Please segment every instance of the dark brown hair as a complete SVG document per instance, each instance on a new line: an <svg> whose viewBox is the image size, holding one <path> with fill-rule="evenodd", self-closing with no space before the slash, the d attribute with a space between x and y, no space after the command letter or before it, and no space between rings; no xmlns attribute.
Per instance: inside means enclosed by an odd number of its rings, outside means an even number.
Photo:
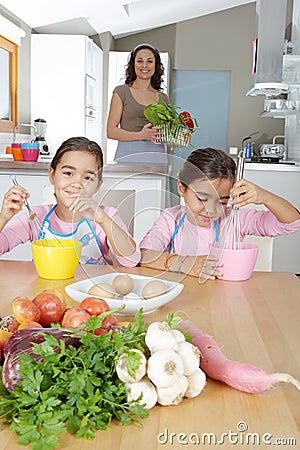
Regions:
<svg viewBox="0 0 300 450"><path fill-rule="evenodd" d="M85 137L73 137L63 142L56 152L51 162L50 167L55 171L58 164L65 153L72 151L85 151L95 156L97 161L99 174L99 179L102 179L103 159L103 155L101 147L94 141L89 140Z"/></svg>
<svg viewBox="0 0 300 450"><path fill-rule="evenodd" d="M131 53L129 59L126 69L125 76L126 74L125 84L131 86L136 79L137 78L134 66L135 66L135 62L136 56L139 50L145 49L149 49L153 54L155 58L155 71L151 79L151 86L156 90L161 90L161 86L163 82L163 78L162 77L164 73L164 68L160 56L159 51L149 44L141 44L134 49Z"/></svg>
<svg viewBox="0 0 300 450"><path fill-rule="evenodd" d="M224 151L212 148L205 148L201 149L198 149L192 152L188 157L179 173L179 179L184 186L188 186L195 180L201 178L215 179L219 178L224 179L231 179L232 184L234 183L236 171L236 165L233 159L227 154Z"/></svg>

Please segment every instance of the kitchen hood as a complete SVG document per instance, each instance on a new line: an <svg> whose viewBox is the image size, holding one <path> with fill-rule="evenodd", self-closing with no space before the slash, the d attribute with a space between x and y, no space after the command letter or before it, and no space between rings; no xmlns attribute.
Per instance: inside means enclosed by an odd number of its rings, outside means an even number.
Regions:
<svg viewBox="0 0 300 450"><path fill-rule="evenodd" d="M277 96L288 91L289 85L282 82L282 72L286 17L287 0L256 0L256 17L257 37L253 42L252 51L253 60L252 69L252 87L247 91L246 95L261 95Z"/></svg>

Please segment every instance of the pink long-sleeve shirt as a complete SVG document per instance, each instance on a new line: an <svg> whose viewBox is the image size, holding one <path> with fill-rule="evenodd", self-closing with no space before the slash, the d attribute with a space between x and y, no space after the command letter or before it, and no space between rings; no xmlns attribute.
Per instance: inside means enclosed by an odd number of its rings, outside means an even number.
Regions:
<svg viewBox="0 0 300 450"><path fill-rule="evenodd" d="M239 240L242 241L246 235L266 236L270 237L281 235L290 234L300 229L300 219L288 224L280 223L270 211L266 211L253 209L239 208L237 216L239 220ZM185 217L175 236L173 252L185 256L192 256L205 255L209 254L211 245L215 242L216 236L216 228L214 223L207 227L203 227L192 224ZM181 205L165 209L146 234L140 243L140 248L150 249L156 251L162 252L169 249L174 231L180 220L185 212L185 207ZM219 219L219 240L223 241L224 247L228 247L232 246L234 229L233 221L229 219L231 208L227 208L226 212L223 218Z"/></svg>
<svg viewBox="0 0 300 450"><path fill-rule="evenodd" d="M0 256L19 245L36 239L36 233L32 233L32 226L30 225L28 213L18 215L8 222L0 234ZM136 251L131 255L126 257L118 255L115 253L101 226L94 222L90 222L97 236L102 248L103 254L108 264L113 264L112 256L119 263L124 266L133 267L137 265L140 259L140 249L136 245ZM54 210L51 216L51 229L60 234L68 234L73 232L77 224L70 222L65 222L59 219ZM121 228L128 233L127 227L122 220L116 208L104 206L101 206L104 212ZM40 206L33 206L32 209L35 212L41 224L53 205L42 205Z"/></svg>

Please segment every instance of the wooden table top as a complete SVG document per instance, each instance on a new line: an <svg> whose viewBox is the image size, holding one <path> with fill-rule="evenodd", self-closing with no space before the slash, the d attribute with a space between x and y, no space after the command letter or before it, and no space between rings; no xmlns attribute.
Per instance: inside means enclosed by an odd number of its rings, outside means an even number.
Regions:
<svg viewBox="0 0 300 450"><path fill-rule="evenodd" d="M267 393L256 395L242 393L220 382L209 379L203 392L196 399L186 399L178 406L154 406L148 418L142 421L142 428L136 425L122 426L115 420L107 431L98 431L94 440L76 439L67 434L62 436L60 449L87 450L127 450L138 449L149 450L207 448L212 446L226 450L230 448L243 449L268 449L273 448L300 449L300 393L293 385L279 384ZM201 285L194 276L181 279L185 286L181 294L165 306L145 316L147 322L163 320L168 313L179 310L183 311L202 329L214 337L228 358L255 365L269 372L286 372L300 380L299 344L300 340L300 281L295 275L288 273L255 272L249 280L244 282L208 281ZM45 288L63 290L66 285L85 278L99 275L112 270L154 276L160 273L151 269L89 266L84 270L79 268L74 279L59 281L38 279L32 262L6 261L0 260L0 315L11 314L11 300L16 296L23 295L31 298ZM0 450L15 450L25 448L16 443L18 437L3 424L0 433ZM180 276L166 272L165 277L174 281ZM76 303L69 298L69 304Z"/></svg>

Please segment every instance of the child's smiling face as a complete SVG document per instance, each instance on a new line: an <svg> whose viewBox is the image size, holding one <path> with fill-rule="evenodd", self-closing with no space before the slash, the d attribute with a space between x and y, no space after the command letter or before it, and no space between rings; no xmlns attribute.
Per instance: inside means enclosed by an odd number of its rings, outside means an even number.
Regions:
<svg viewBox="0 0 300 450"><path fill-rule="evenodd" d="M99 188L102 182L102 181L99 177L98 164L95 156L86 151L82 151L69 151L64 153L55 170L55 171L50 167L50 181L54 186L55 194L58 206L69 208L76 198L84 191L84 197L92 197Z"/></svg>
<svg viewBox="0 0 300 450"><path fill-rule="evenodd" d="M224 179L218 178L213 180L205 179L196 179L187 187L183 185L179 180L178 183L178 191L180 196L184 199L186 207L187 217L190 222L198 226L208 227L223 214L230 198L230 190L232 186L232 182L230 178Z"/></svg>

